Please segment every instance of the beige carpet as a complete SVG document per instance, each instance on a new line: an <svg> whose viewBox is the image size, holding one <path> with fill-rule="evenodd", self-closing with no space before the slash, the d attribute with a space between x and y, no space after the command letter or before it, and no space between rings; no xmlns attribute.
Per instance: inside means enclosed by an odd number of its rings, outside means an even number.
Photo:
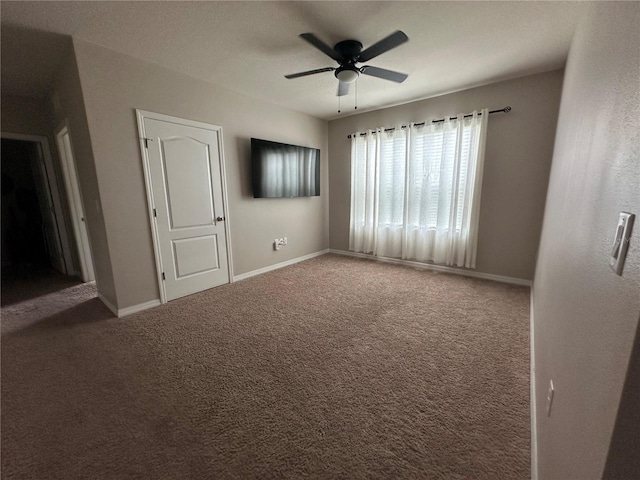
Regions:
<svg viewBox="0 0 640 480"><path fill-rule="evenodd" d="M81 283L78 278L61 274L50 267L36 268L19 272L3 269L0 280L0 303L2 307L21 302L71 287Z"/></svg>
<svg viewBox="0 0 640 480"><path fill-rule="evenodd" d="M2 308L2 477L26 479L206 479L310 478L329 479L524 479L530 476L528 352L529 289L456 276L333 255L326 255L285 268L198 294L119 320L96 299L93 285L81 285Z"/></svg>

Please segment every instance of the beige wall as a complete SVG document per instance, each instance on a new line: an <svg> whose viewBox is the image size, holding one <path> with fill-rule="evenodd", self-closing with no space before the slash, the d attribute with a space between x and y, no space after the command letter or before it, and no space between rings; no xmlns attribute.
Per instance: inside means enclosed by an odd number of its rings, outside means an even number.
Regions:
<svg viewBox="0 0 640 480"><path fill-rule="evenodd" d="M99 293L112 305L117 306L117 299L106 234L103 214L94 161L94 157L87 122L79 77L74 53L71 51L65 58L55 76L50 98L51 102L52 116L50 130L54 132L66 119L69 130L83 202L87 228L92 252L97 288Z"/></svg>
<svg viewBox="0 0 640 480"><path fill-rule="evenodd" d="M348 134L369 128L388 127L415 122L427 121L486 107L494 109L510 105L513 109L512 113L491 115L489 119L480 217L477 264L476 271L530 280L533 276L553 146L562 79L562 71L554 71L503 82L394 107L331 121L329 125L330 165L330 244L333 249L348 250L350 197L350 142L347 138Z"/></svg>
<svg viewBox="0 0 640 480"><path fill-rule="evenodd" d="M328 248L328 201L327 122L303 114L247 97L211 84L98 46L73 39L84 96L107 232L119 307L124 308L159 298L135 110L140 109L218 125L223 128L234 273L238 275ZM321 148L321 197L294 199L253 199L250 181L250 141L252 137ZM276 252L272 249L273 238L288 236L289 246Z"/></svg>
<svg viewBox="0 0 640 480"><path fill-rule="evenodd" d="M618 410L638 324L640 309L640 223L637 219L623 276L618 276L607 266L619 212L626 211L640 214L640 91L639 87L640 51L638 28L640 21L640 3L595 4L579 27L573 40L567 64L542 235L533 290L536 394L539 478L543 480L562 479L599 479L602 475L617 414L630 415L620 419L622 424L635 421L631 428L638 439L638 404L631 416L626 408ZM551 416L546 416L546 395L550 378L554 381L556 391ZM634 471L613 478L640 478L637 459ZM615 442L610 457L624 454L624 449L615 450L621 443ZM638 443L625 449L638 457ZM620 463L612 462L612 472L619 472ZM638 373L637 354L634 369Z"/></svg>
<svg viewBox="0 0 640 480"><path fill-rule="evenodd" d="M2 132L47 136L51 135L50 122L51 115L48 103L45 99L39 99L8 95L3 94L1 100L1 116Z"/></svg>

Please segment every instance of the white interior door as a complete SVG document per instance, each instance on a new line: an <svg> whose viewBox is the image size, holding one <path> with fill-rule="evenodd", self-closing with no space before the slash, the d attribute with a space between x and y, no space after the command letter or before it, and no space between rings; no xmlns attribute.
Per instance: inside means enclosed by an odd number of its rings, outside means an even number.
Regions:
<svg viewBox="0 0 640 480"><path fill-rule="evenodd" d="M69 203L75 239L78 251L78 256L81 270L80 275L84 283L95 280L94 268L84 212L84 208L78 181L76 167L68 127L64 125L56 132L56 139L61 160L63 175Z"/></svg>
<svg viewBox="0 0 640 480"><path fill-rule="evenodd" d="M223 182L221 128L144 112L138 112L141 131L144 145L143 150L156 247L163 301L167 301L227 283L230 279L228 259Z"/></svg>

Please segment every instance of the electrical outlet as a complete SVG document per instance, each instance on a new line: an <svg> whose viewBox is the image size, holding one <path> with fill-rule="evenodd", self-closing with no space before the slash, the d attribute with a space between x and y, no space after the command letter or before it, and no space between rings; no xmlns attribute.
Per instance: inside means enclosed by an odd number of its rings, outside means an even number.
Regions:
<svg viewBox="0 0 640 480"><path fill-rule="evenodd" d="M282 237L284 238L278 238L274 239L274 248L275 250L279 250L282 247L287 245L287 237Z"/></svg>
<svg viewBox="0 0 640 480"><path fill-rule="evenodd" d="M550 418L551 413L551 409L553 401L554 395L554 390L555 392L553 380L550 380L547 398L547 404L546 406L547 410L547 414Z"/></svg>

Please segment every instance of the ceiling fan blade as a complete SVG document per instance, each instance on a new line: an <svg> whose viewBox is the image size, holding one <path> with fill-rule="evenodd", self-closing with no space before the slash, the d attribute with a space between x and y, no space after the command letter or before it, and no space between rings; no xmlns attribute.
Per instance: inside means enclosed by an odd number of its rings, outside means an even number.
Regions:
<svg viewBox="0 0 640 480"><path fill-rule="evenodd" d="M360 72L364 74L399 83L401 83L408 78L407 74L402 73L381 68L370 66L364 66L360 68Z"/></svg>
<svg viewBox="0 0 640 480"><path fill-rule="evenodd" d="M396 47L405 42L408 41L407 35L399 30L379 41L361 52L358 58L359 62L365 62L391 49Z"/></svg>
<svg viewBox="0 0 640 480"><path fill-rule="evenodd" d="M312 45L333 59L340 63L344 60L335 50L326 44L318 38L312 33L304 33L299 36L304 39Z"/></svg>
<svg viewBox="0 0 640 480"><path fill-rule="evenodd" d="M324 68L323 68L307 71L291 74L285 75L285 78L290 79L311 75L319 73L331 71L335 70L335 68L333 67L326 67Z"/></svg>
<svg viewBox="0 0 640 480"><path fill-rule="evenodd" d="M350 83L340 81L338 85L337 96L343 96L347 95L349 91Z"/></svg>

